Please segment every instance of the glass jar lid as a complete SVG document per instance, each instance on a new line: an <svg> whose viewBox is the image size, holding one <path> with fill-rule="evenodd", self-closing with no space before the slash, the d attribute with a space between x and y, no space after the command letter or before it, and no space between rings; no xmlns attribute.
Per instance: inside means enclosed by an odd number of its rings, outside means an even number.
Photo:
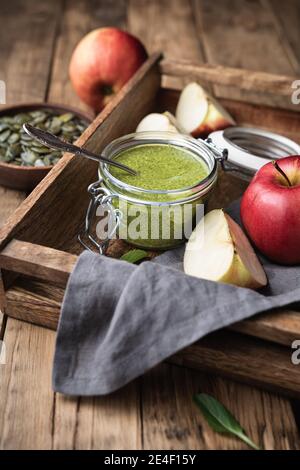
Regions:
<svg viewBox="0 0 300 470"><path fill-rule="evenodd" d="M238 168L249 170L252 175L264 165L271 161L291 155L295 155L300 154L300 145L288 138L276 133L257 128L233 126L221 131L216 131L210 134L209 138L214 145L221 147L226 147L228 151L228 162L234 165Z"/></svg>

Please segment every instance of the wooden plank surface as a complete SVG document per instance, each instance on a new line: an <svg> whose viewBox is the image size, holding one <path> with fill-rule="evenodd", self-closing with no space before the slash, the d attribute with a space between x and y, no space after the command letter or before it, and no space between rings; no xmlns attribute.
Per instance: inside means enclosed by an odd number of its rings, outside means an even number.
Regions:
<svg viewBox="0 0 300 470"><path fill-rule="evenodd" d="M196 28L193 19L193 14L188 1L184 0L160 1L162 0L129 0L128 7L128 26L131 32L141 39L146 46L149 52L163 51L165 56L175 59L182 59L183 55L186 60L195 60L199 63L203 63L203 55L201 45L197 39ZM179 88L188 81L184 79L168 78L162 82L164 86Z"/></svg>
<svg viewBox="0 0 300 470"><path fill-rule="evenodd" d="M257 71L252 71L248 69L235 68L221 65L205 64L199 66L199 63L179 60L164 59L161 63L160 67L163 74L176 76L180 77L189 76L191 80L212 82L218 85L222 85L233 86L237 89L250 91L254 89L265 94L273 94L285 96L290 98L291 92L291 84L297 77L296 75L288 76Z"/></svg>
<svg viewBox="0 0 300 470"><path fill-rule="evenodd" d="M9 353L8 362L12 367L0 369L1 376L0 383L0 432L1 436L0 447L6 449L13 448L22 449L35 448L40 449L63 448L115 448L121 446L128 448L137 448L141 447L139 392L138 383L131 384L126 391L103 399L69 400L52 392L51 385L52 360L55 338L54 332L9 319L5 334L5 341ZM90 29L107 23L119 25L123 25L123 18L116 4L110 1L110 8L107 2L70 2L66 3L65 14L62 19L62 24L67 26L67 37L60 35L53 61L55 79L51 80L47 93L51 100L73 104L74 96L67 79L69 54L84 33ZM27 354L22 356L20 347L16 350L19 340L26 349L29 342L31 347ZM31 373L38 382L33 391L29 384ZM31 405L38 399L39 403L36 407ZM15 395L19 397L15 407ZM27 393L23 394L23 387L26 387ZM34 393L40 394L40 398L34 396ZM62 76L62 85L57 85L60 81ZM94 13L97 6L98 15ZM84 32L79 26L83 24ZM35 359L30 351L34 351ZM14 370L18 368L18 375Z"/></svg>
<svg viewBox="0 0 300 470"><path fill-rule="evenodd" d="M143 445L147 448L244 448L238 441L221 437L210 431L201 416L196 413L190 397L197 391L208 391L225 403L240 420L253 439L271 449L297 448L299 440L294 419L289 402L285 399L222 379L216 379L165 364L148 373L142 381L137 381L112 396L101 399L68 399L51 392L51 368L55 336L53 332L9 319L5 333L5 340L8 351L8 364L0 367L0 448L139 448ZM56 14L62 7L63 2L58 1L48 6L31 1L25 2L11 0L6 7L5 25L11 24L11 37L23 28L27 46L32 45L33 56L27 54L25 70L33 73L38 62L38 84L32 88L26 81L13 85L18 100L41 99L46 96L55 101L78 103L67 80L68 57L78 39L89 29L97 25L110 24L124 25L125 21L125 2L108 2L66 1L60 25L56 22ZM171 14L168 1L154 2L154 16L150 18L148 13L151 2L145 2L141 17L140 2L129 2L128 16L130 29L139 28L142 37L151 23L152 31L147 41L150 49L152 40L155 46L170 48L168 55L190 59L202 59L201 46L195 37L195 26L192 21L193 14L187 1L172 0ZM2 47L0 66L11 76L18 77L24 65L24 58L18 59L17 51ZM23 9L16 29L14 9L22 4ZM34 11L34 28L28 28L28 11ZM14 206L21 196L5 198ZM53 60L53 74L49 73L50 61ZM176 32L180 29L182 36L179 43ZM273 70L288 75L288 70ZM143 423L140 414L141 404L143 411ZM57 36L57 42L53 44L53 36ZM42 9L42 13L35 13L37 8ZM167 40L173 36L175 42Z"/></svg>
<svg viewBox="0 0 300 470"><path fill-rule="evenodd" d="M0 382L1 394L0 410L1 448L49 448L51 441L53 405L53 394L51 390L51 379L49 369L43 365L51 362L54 338L54 333L27 325L12 319L8 319L4 334L4 339L7 355L7 364L0 366ZM1 7L1 19L7 26L5 34L1 34L1 48L0 75L5 77L7 85L7 104L30 101L43 101L47 94L49 77L56 33L58 28L62 2L58 1L51 3L29 1L8 2ZM10 205L16 207L25 196L23 193L8 192L5 198L5 204L1 204L1 224L6 218L9 212L4 208ZM3 7L6 18L2 17ZM20 432L24 427L26 422L25 432Z"/></svg>
<svg viewBox="0 0 300 470"><path fill-rule="evenodd" d="M17 240L13 240L0 252L0 259L1 265L4 269L49 281L55 282L64 286L66 286L69 277L74 267L77 260L77 256L47 247L30 243Z"/></svg>
<svg viewBox="0 0 300 470"><path fill-rule="evenodd" d="M164 52L167 59L188 59L192 61L202 62L206 59L202 41L197 45L195 41L195 26L190 19L196 13L190 11L188 3L180 0L169 2L164 1L144 2L137 0L131 0L129 6L128 17L134 33L139 35L150 50L155 49L159 41L167 43ZM174 407L172 411L171 418L167 399L163 399L164 411L157 415L158 404L152 403L148 408L143 394L143 410L144 446L159 448L163 446L175 448L186 448L190 445L199 446L196 433L183 439L184 445L176 437L176 432L170 435L174 435L174 442L163 437L167 429L173 425L176 429L176 421ZM278 445L272 448L281 448L282 443L275 443L270 431L272 419L268 411L263 421L269 422L266 439L270 447ZM225 444L215 441L219 438L214 435L210 443L211 447L228 448ZM165 398L164 381L160 377L155 384ZM268 400L272 402L273 397L267 393L257 392L263 402ZM220 379L217 387L216 393L222 396L221 390L227 382ZM246 394L241 393L241 401L246 410L248 398ZM283 409L290 406L284 399L281 405ZM149 390L149 395L153 396L153 379L151 380L152 386ZM214 16L214 22L219 22L219 12ZM232 390L234 395L237 384L231 384ZM219 46L219 53L222 58L223 45ZM187 415L187 422L194 411L191 410ZM170 366L163 366L165 372L170 371ZM238 63L225 63L226 65L239 66ZM290 409L289 414L293 422L293 417ZM145 435L146 425L149 437ZM203 447L207 447L207 443L202 442ZM262 417L261 412L255 416ZM146 22L149 28L143 27ZM157 420L161 426L157 428ZM223 9L220 1L219 8ZM260 71L260 66L255 69ZM174 390L173 383L170 387ZM182 46L178 47L179 41ZM199 23L197 27L199 34ZM238 53L242 53L241 48ZM287 74L286 70L282 73ZM184 38L186 35L189 39ZM176 17L176 21L172 19ZM178 86L178 82L174 85Z"/></svg>
<svg viewBox="0 0 300 470"><path fill-rule="evenodd" d="M106 450L115 449L125 450L128 449L133 450L142 448L142 441L140 411L140 404L139 381L134 381L123 389L106 397L82 398L77 400L56 394L56 403L54 424L53 449L59 449Z"/></svg>
<svg viewBox="0 0 300 470"><path fill-rule="evenodd" d="M170 362L180 365L208 371L213 369L214 373L243 382L246 380L247 383L266 388L268 390L274 390L295 398L300 399L300 376L295 365L291 361L292 349L247 336L222 330L218 332L210 334L198 342L183 350L170 358Z"/></svg>
<svg viewBox="0 0 300 470"><path fill-rule="evenodd" d="M211 430L191 399L196 393L203 392L211 394L219 400L235 415L254 442L266 449L299 449L299 440L294 425L294 418L288 401L284 400L278 396L260 392L259 390L216 377L178 367L163 364L144 375L142 379L143 411L143 440L145 449L247 449L247 446L233 438L222 435L217 435Z"/></svg>
<svg viewBox="0 0 300 470"><path fill-rule="evenodd" d="M16 1L1 2L1 23L7 26L2 31L0 45L0 76L6 83L6 100L8 105L31 101L40 102L44 100L47 89L52 58L62 5L62 1L58 0L51 2L43 2L15 0ZM1 104L0 109L5 106Z"/></svg>
<svg viewBox="0 0 300 470"><path fill-rule="evenodd" d="M283 4L281 0L262 0L264 7L269 10L282 45L287 56L295 72L300 73L300 50L299 46L300 40L300 31L299 27L300 11L300 2L297 0L289 0L285 1L283 11Z"/></svg>
<svg viewBox="0 0 300 470"><path fill-rule="evenodd" d="M25 2L7 2L1 5L1 23L10 25L1 36L0 47L0 78L6 82L6 104L11 105L28 101L43 101L47 85L59 14L61 6L59 1L52 5L45 3L39 3L32 0ZM9 215L14 211L25 197L24 193L0 187L0 228ZM28 18L31 18L31 27L28 27ZM16 30L19 34L16 39ZM0 312L0 324L2 317ZM34 49L31 44L35 44ZM0 109L5 106L0 105Z"/></svg>
<svg viewBox="0 0 300 470"><path fill-rule="evenodd" d="M247 69L286 75L294 75L297 71L293 67L284 49L273 18L272 12L259 0L254 0L250 2L242 2L238 0L216 0L212 2L208 0L192 0L194 14L199 36L207 62ZM218 96L228 96L238 99L245 99L260 103L260 94L250 92L241 92L230 87L218 87L213 88ZM284 99L275 95L270 98L270 105L290 106L290 98Z"/></svg>
<svg viewBox="0 0 300 470"><path fill-rule="evenodd" d="M0 229L8 217L19 205L23 201L25 197L24 193L5 188L0 185ZM0 307L0 332L3 318L3 314L1 311L1 304ZM0 296L1 298L1 293Z"/></svg>

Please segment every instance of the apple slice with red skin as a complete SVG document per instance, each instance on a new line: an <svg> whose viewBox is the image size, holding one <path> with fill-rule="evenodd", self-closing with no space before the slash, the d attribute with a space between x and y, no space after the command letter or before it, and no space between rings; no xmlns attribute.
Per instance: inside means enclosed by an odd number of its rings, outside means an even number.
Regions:
<svg viewBox="0 0 300 470"><path fill-rule="evenodd" d="M287 265L300 264L300 155L278 159L275 165L271 162L266 164L257 172L244 194L241 203L241 218L244 226L251 240L262 253L271 260L278 263Z"/></svg>
<svg viewBox="0 0 300 470"><path fill-rule="evenodd" d="M210 212L202 219L193 232L187 244L184 257L184 270L187 274L208 280L232 284L242 287L257 289L267 285L267 277L250 243L240 227L230 216L226 214L221 209L217 209Z"/></svg>
<svg viewBox="0 0 300 470"><path fill-rule="evenodd" d="M235 121L216 99L211 96L204 88L195 82L192 82L185 87L182 91L177 105L176 114L176 119L179 125L184 129L186 133L190 134L195 137L206 137L213 131L224 129L235 124Z"/></svg>

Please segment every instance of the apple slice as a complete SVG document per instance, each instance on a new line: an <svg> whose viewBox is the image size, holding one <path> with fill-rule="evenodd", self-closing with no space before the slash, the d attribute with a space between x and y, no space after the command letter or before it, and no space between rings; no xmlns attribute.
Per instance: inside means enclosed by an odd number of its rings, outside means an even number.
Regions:
<svg viewBox="0 0 300 470"><path fill-rule="evenodd" d="M201 86L194 82L187 85L182 91L177 105L176 112L176 119L181 127L185 130L186 133L194 135L194 133L204 121L208 111L208 102L206 94Z"/></svg>
<svg viewBox="0 0 300 470"><path fill-rule="evenodd" d="M184 273L197 277L209 280L237 285L237 286L257 289L267 284L267 277L256 255L247 238L237 223L220 209L216 209L208 213L195 228L186 246L184 258Z"/></svg>
<svg viewBox="0 0 300 470"><path fill-rule="evenodd" d="M178 133L178 130L175 125L176 121L175 117L171 115L172 114L167 112L165 113L153 113L149 114L143 118L140 122L137 127L136 132L159 131L175 132Z"/></svg>
<svg viewBox="0 0 300 470"><path fill-rule="evenodd" d="M197 83L193 82L186 86L181 93L176 110L176 119L179 125L188 133L195 137L206 137L213 131L224 129L235 124L234 120L215 98L214 98Z"/></svg>

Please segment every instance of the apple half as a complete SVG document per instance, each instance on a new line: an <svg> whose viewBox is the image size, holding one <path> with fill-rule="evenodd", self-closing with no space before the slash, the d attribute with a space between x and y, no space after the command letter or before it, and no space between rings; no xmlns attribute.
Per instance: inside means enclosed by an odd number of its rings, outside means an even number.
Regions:
<svg viewBox="0 0 300 470"><path fill-rule="evenodd" d="M234 220L221 209L217 209L208 213L195 228L186 246L184 258L184 273L197 277L213 281L221 282L254 289L261 288L267 284L267 277L250 243L240 227Z"/></svg>
<svg viewBox="0 0 300 470"><path fill-rule="evenodd" d="M197 82L192 82L183 89L179 98L176 110L176 119L179 125L185 132L197 138L200 137L207 137L211 132L224 129L235 124L234 120L218 101L214 98L201 86Z"/></svg>
<svg viewBox="0 0 300 470"><path fill-rule="evenodd" d="M136 129L136 132L147 132L151 131L156 132L156 131L167 132L174 132L178 133L179 131L176 125L176 120L174 116L168 112L163 113L152 113L147 115L141 120Z"/></svg>

